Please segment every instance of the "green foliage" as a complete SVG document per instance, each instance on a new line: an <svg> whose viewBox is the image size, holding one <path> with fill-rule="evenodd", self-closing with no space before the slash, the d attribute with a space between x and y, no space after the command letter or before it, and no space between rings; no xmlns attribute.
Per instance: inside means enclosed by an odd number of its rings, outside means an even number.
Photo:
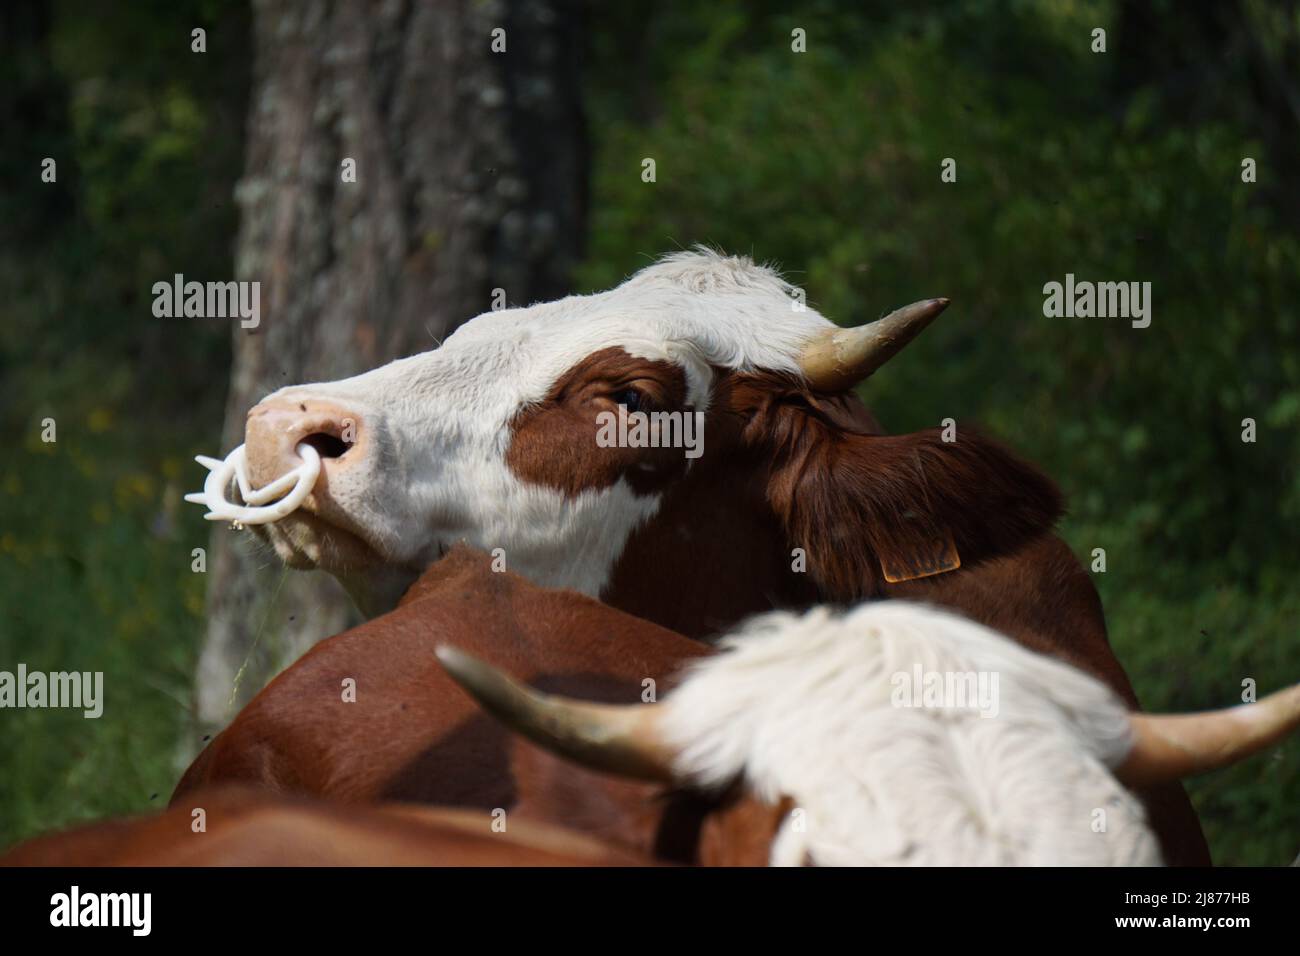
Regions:
<svg viewBox="0 0 1300 956"><path fill-rule="evenodd" d="M32 156L24 150L8 181L20 184L9 201L14 215L0 221L0 235L9 254L0 257L0 291L12 308L12 320L0 324L0 395L9 414L21 414L30 395L48 398L48 373L72 356L89 356L109 376L125 372L137 397L152 403L191 404L205 388L225 387L213 370L229 366L229 329L218 324L160 322L151 315L151 284L180 271L198 280L229 275L237 217L231 186L240 169L247 79L248 12L237 8L217 19L213 3L149 3L86 8L84 4L59 4L53 10L43 64L7 77L36 102L11 133L14 142L31 142L58 162L58 184L37 183ZM189 53L190 32L196 25L208 28L211 48L225 48L226 56ZM25 209L42 209L41 217L22 215ZM48 209L56 200L72 209ZM15 220L23 227L10 235Z"/></svg>
<svg viewBox="0 0 1300 956"><path fill-rule="evenodd" d="M153 318L151 284L180 270L200 280L230 275L236 217L230 191L240 168L248 49L247 10L202 3L154 2L126 5L59 4L42 30L27 18L28 37L0 38L26 51L11 60L0 51L0 117L5 123L5 192L0 210L0 297L7 305L0 332L0 521L0 669L103 671L106 708L97 720L71 710L4 710L0 724L0 846L58 825L165 805L178 774L181 733L187 727L194 667L203 630L204 576L191 572L191 549L208 544L202 513L179 500L203 474L190 456L211 449L220 425L229 361L229 326ZM189 54L191 28L209 27L209 50L225 48L226 56ZM58 159L58 183L40 184L32 152ZM44 418L57 422L57 443L39 441ZM3 109L6 95L22 108Z"/></svg>

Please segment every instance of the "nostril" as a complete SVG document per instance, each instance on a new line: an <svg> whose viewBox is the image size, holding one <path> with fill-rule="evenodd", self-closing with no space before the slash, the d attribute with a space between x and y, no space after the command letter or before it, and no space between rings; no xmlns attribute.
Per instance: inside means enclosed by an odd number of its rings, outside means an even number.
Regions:
<svg viewBox="0 0 1300 956"><path fill-rule="evenodd" d="M319 453L322 458L341 458L351 448L353 444L337 436L322 432L318 432L303 437L300 442L311 446Z"/></svg>

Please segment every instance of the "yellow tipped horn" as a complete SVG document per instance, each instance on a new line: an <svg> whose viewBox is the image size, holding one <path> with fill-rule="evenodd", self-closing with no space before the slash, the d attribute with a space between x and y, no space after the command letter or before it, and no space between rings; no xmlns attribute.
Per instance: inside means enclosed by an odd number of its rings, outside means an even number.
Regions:
<svg viewBox="0 0 1300 956"><path fill-rule="evenodd" d="M876 321L860 327L847 329L828 329L806 342L799 361L800 368L809 386L818 391L835 392L848 390L874 372L904 347L949 305L948 298L937 298L917 302L899 309Z"/></svg>

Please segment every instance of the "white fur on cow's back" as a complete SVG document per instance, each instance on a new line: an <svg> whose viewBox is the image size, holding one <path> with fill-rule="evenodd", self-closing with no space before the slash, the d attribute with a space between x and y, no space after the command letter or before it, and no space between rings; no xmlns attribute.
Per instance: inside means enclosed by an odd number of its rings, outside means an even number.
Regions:
<svg viewBox="0 0 1300 956"><path fill-rule="evenodd" d="M1132 744L1124 705L1104 685L1072 667L1029 651L994 631L933 607L893 601L866 604L842 616L820 608L802 615L778 612L756 619L722 644L726 652L695 664L689 677L664 704L664 728L681 753L678 766L683 775L703 786L720 786L742 774L751 790L768 801L788 796L803 813L803 831L788 817L773 850L773 863L813 862L822 865L1157 865L1161 858L1139 802L1107 770L1122 761ZM918 662L925 672L996 672L999 676L999 714L893 706L895 673L911 673ZM1105 811L1106 832L1093 832L1098 809Z"/></svg>

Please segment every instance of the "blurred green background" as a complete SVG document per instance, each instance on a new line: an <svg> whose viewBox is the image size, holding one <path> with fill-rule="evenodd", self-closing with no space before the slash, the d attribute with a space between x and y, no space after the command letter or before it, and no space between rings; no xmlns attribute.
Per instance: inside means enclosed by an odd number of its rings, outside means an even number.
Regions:
<svg viewBox="0 0 1300 956"><path fill-rule="evenodd" d="M1108 571L1096 575L1117 650L1148 709L1190 709L1235 704L1248 677L1264 692L1300 679L1300 533L1300 226L1300 18L1294 4L1240 2L1189 7L1171 2L670 4L589 7L584 84L592 153L588 253L574 280L579 292L611 286L661 253L703 242L779 264L821 312L852 325L918 298L946 294L955 305L862 393L891 431L930 427L946 417L983 424L1055 476L1071 501L1063 532L1082 559L1104 547ZM196 24L232 38L248 33L251 15L240 5L179 0L95 9L55 3L48 50L2 47L3 125L50 138L34 151L62 157L58 190L37 185L27 150L0 149L0 429L0 668L103 670L114 705L96 722L65 710L0 711L0 845L76 820L165 804L177 775L177 744L190 716L192 672L204 626L204 578L190 570L190 549L207 544L201 510L178 500L199 478L189 458L218 444L230 354L228 326L154 322L148 289L162 275L230 275L249 78L248 43L211 43L207 58L175 58L168 45ZM1190 785L1217 863L1286 864L1300 852L1300 741ZM1125 320L1044 318L1042 286L1070 272L1081 279L1151 281L1152 326L1137 331ZM56 417L59 442L40 441L40 421ZM807 53L791 54L791 29L807 29ZM657 160L657 183L641 182L642 158ZM1090 51L1096 26L1107 29L1107 53ZM1243 158L1256 160L1258 182L1242 183ZM941 182L940 163L955 158L957 182ZM1257 422L1257 441L1241 441L1243 418Z"/></svg>

